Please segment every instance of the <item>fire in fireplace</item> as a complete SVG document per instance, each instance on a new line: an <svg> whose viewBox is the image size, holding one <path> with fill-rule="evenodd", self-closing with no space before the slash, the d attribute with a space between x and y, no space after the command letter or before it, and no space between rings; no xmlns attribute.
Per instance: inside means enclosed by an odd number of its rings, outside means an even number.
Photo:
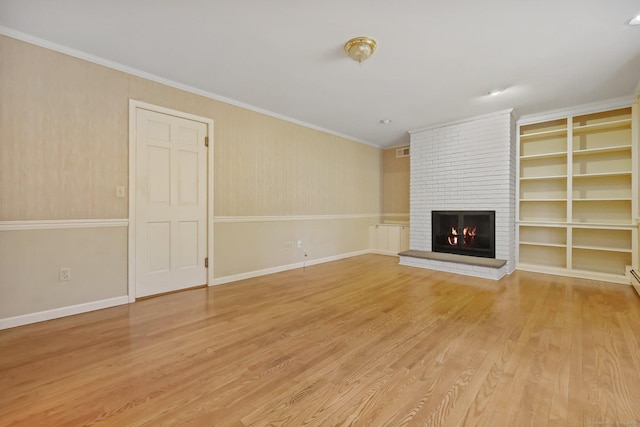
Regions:
<svg viewBox="0 0 640 427"><path fill-rule="evenodd" d="M476 256L480 257L495 258L495 211L432 211L432 251Z"/></svg>

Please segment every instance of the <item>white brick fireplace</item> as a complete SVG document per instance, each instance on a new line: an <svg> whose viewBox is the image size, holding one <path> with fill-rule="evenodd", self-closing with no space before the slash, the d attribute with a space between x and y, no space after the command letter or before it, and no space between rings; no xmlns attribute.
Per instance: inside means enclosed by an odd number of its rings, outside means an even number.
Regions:
<svg viewBox="0 0 640 427"><path fill-rule="evenodd" d="M403 256L399 257L401 264L474 276L498 279L514 270L515 264L516 131L512 111L508 110L447 125L411 132L410 153L410 249L421 251L431 251L431 210L495 210L495 258L506 260L506 264L498 269L461 263Z"/></svg>

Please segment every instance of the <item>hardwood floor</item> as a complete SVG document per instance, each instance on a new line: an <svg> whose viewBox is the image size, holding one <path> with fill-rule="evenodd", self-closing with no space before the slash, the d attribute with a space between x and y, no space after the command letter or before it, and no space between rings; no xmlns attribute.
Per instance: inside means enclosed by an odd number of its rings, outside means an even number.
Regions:
<svg viewBox="0 0 640 427"><path fill-rule="evenodd" d="M469 425L492 426L640 426L640 299L632 287L518 271L498 282L400 266L395 257L367 255L206 289L197 289L67 318L0 331L0 425L49 426L72 425L316 426L323 425L403 426L408 425L448 426Z"/></svg>

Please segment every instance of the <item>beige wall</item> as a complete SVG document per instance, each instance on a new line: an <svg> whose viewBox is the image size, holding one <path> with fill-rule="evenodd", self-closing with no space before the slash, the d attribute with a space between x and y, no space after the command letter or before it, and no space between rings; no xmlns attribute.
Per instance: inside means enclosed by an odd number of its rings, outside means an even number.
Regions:
<svg viewBox="0 0 640 427"><path fill-rule="evenodd" d="M347 254L368 248L369 243L368 226L374 222L376 218L355 218L336 220L332 219L293 221L259 221L244 223L215 223L215 272L217 277L226 277L253 271L299 263L310 260L332 257L338 254ZM282 249L286 241L294 243L292 249ZM303 248L297 248L297 240L302 240ZM243 254L243 256L227 256L223 254ZM224 255L218 256L218 252Z"/></svg>
<svg viewBox="0 0 640 427"><path fill-rule="evenodd" d="M0 221L128 218L127 199L116 198L116 186L128 184L128 102L133 99L214 119L214 216L261 216L374 214L371 218L357 221L347 218L322 221L286 221L258 225L248 222L216 223L214 237L214 273L216 277L274 267L287 263L291 253L284 249L284 241L305 238L311 259L367 249L367 225L376 222L381 211L381 150L355 142L177 89L6 37L0 36L0 212ZM20 267L13 269L2 263L0 267L3 297L0 301L0 317L33 312L49 305L36 304L35 290L48 286L57 278L57 265L47 263L47 275L31 275ZM52 236L39 229L36 237L25 231L0 232L0 251L23 239L35 242L31 251L55 250L55 245L41 243ZM122 292L126 285L117 279L113 284L98 284L94 293L84 294L82 303ZM78 304L77 291L70 287L56 298L55 306ZM31 299L21 300L19 308L12 307L14 300L3 296L22 292L26 286L34 289ZM127 252L126 242L121 242L117 248L113 268L120 268ZM96 242L116 241L122 231L111 228L104 232L114 235L96 237ZM79 260L87 265L95 265L97 255L81 252ZM27 260L14 260L18 266L27 266ZM69 263L64 257L56 263ZM57 230L65 235L70 230Z"/></svg>
<svg viewBox="0 0 640 427"><path fill-rule="evenodd" d="M385 222L409 222L409 192L410 178L409 174L410 162L410 157L404 157L396 158L396 148L383 150L383 213Z"/></svg>
<svg viewBox="0 0 640 427"><path fill-rule="evenodd" d="M0 271L2 279L0 283L0 319L10 317L123 296L127 294L127 259L126 255L127 233L126 227L111 227L105 228L50 229L44 230L0 231ZM71 269L71 281L58 282L60 267L67 267Z"/></svg>
<svg viewBox="0 0 640 427"><path fill-rule="evenodd" d="M380 209L380 150L361 144L170 87L5 37L0 36L2 59L0 86L3 107L0 113L0 156L2 163L0 190L0 220L123 218L127 216L126 200L115 198L115 186L127 184L128 177L128 103L130 98L214 119L215 163L215 216L379 213Z"/></svg>

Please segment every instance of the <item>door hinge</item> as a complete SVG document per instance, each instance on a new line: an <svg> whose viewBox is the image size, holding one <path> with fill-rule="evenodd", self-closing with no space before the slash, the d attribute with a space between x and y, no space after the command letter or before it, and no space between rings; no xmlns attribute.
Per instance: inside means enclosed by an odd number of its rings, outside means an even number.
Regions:
<svg viewBox="0 0 640 427"><path fill-rule="evenodd" d="M205 268L208 268L209 265L207 264L209 264L208 259L208 257L204 259L204 262Z"/></svg>
<svg viewBox="0 0 640 427"><path fill-rule="evenodd" d="M205 147L208 147L209 145L209 137L207 136L205 136Z"/></svg>

